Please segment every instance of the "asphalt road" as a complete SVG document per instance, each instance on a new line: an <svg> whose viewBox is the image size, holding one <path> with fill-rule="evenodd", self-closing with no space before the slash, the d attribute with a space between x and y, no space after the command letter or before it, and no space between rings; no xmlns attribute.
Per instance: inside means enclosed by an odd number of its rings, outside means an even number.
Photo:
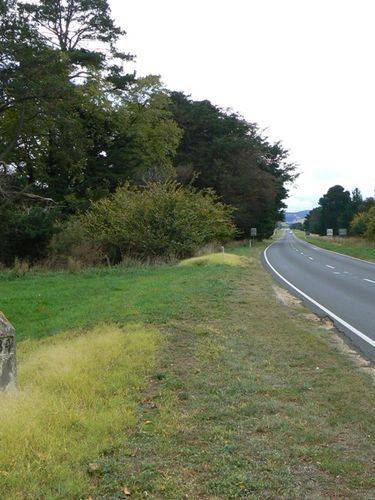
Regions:
<svg viewBox="0 0 375 500"><path fill-rule="evenodd" d="M330 317L334 322L336 327L348 337L352 343L370 359L375 362L375 264L331 252L314 246L298 239L290 232L286 230L281 238L267 248L263 255L265 265L278 282L304 301L314 311L321 315Z"/></svg>

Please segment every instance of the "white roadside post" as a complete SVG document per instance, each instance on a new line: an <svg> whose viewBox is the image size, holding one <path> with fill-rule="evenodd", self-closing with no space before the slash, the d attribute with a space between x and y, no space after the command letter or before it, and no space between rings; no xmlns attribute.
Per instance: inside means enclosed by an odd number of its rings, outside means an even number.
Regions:
<svg viewBox="0 0 375 500"><path fill-rule="evenodd" d="M251 248L254 242L255 238L257 235L257 228L253 227L251 228L250 237L251 235L250 242L250 248Z"/></svg>

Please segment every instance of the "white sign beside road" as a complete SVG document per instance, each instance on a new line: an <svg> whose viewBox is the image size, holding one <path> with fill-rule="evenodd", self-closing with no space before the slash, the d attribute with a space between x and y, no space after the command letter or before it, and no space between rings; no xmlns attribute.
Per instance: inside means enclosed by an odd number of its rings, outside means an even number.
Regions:
<svg viewBox="0 0 375 500"><path fill-rule="evenodd" d="M327 236L333 236L333 229L327 229Z"/></svg>
<svg viewBox="0 0 375 500"><path fill-rule="evenodd" d="M251 237L256 237L257 235L257 228L251 228Z"/></svg>
<svg viewBox="0 0 375 500"><path fill-rule="evenodd" d="M340 228L339 231L339 236L342 237L347 236L347 229L345 228Z"/></svg>

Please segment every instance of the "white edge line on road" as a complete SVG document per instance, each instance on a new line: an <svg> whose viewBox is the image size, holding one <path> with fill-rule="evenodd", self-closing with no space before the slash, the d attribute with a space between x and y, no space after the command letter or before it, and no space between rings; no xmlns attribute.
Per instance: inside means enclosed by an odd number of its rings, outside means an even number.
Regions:
<svg viewBox="0 0 375 500"><path fill-rule="evenodd" d="M364 281L368 282L373 283L375 284L375 281L370 279L366 279L365 277Z"/></svg>
<svg viewBox="0 0 375 500"><path fill-rule="evenodd" d="M349 330L356 335L361 338L368 343L373 347L375 347L375 341L364 334L341 318L308 295L294 285L281 275L272 265L269 260L267 256L267 252L269 248L273 245L273 243L264 250L264 257L268 265L278 277L284 281L288 285L297 292L333 319Z"/></svg>
<svg viewBox="0 0 375 500"><path fill-rule="evenodd" d="M330 265L326 265L326 267L331 269L335 269L335 267Z"/></svg>
<svg viewBox="0 0 375 500"><path fill-rule="evenodd" d="M317 246L310 242L306 240L301 240L303 239L299 238L292 232L293 237L302 243L306 243L316 250L326 252L333 253L342 257L345 257L351 259L369 264L375 266L375 262L355 257L345 254L331 250L320 247Z"/></svg>

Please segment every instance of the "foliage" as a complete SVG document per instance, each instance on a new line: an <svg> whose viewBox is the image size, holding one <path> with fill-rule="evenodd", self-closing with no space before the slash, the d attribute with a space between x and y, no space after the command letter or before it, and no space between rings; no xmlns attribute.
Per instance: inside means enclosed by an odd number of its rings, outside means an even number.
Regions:
<svg viewBox="0 0 375 500"><path fill-rule="evenodd" d="M300 222L297 222L290 225L291 230L292 229L303 230L304 224Z"/></svg>
<svg viewBox="0 0 375 500"><path fill-rule="evenodd" d="M371 241L375 241L375 206L368 211L366 218L366 230L364 234L365 238L366 238Z"/></svg>
<svg viewBox="0 0 375 500"><path fill-rule="evenodd" d="M40 0L36 2L19 1L19 11L28 17L31 27L36 31L43 34L48 46L59 51L65 55L70 67L70 78L73 79L93 77L93 72L101 71L108 81L117 88L127 88L128 84L132 79L130 75L124 75L122 71L122 62L132 60L133 56L117 51L116 44L125 33L122 29L116 26L111 14L108 0L61 0L57 2L52 0Z"/></svg>
<svg viewBox="0 0 375 500"><path fill-rule="evenodd" d="M287 161L287 152L279 143L273 144L264 137L255 124L249 123L237 114L220 109L208 101L196 102L181 93L167 91L155 75L138 78L125 70L134 57L117 49L125 33L114 20L107 0L0 0L0 212L6 215L0 224L3 229L3 247L0 251L0 262L10 265L16 257L34 262L47 256L49 243L59 224L63 224L70 216L86 210L95 202L108 197L126 182L141 186L148 182L163 182L174 177L186 185L193 185L198 189L213 189L224 203L235 207L234 218L240 234L247 236L251 227L257 227L260 239L273 233L276 222L282 219L288 184L295 178L294 167ZM89 261L97 263L94 244ZM79 244L75 249L82 254L84 246Z"/></svg>
<svg viewBox="0 0 375 500"><path fill-rule="evenodd" d="M13 0L0 0L0 162L3 166L3 174L8 172L7 164L13 159L11 154L20 143L20 133L33 125L33 121L45 116L45 110L55 102L67 97L69 90L67 83L68 73L67 67L63 59L59 57L56 51L45 43L43 35L29 22L29 18L20 12L19 3Z"/></svg>
<svg viewBox="0 0 375 500"><path fill-rule="evenodd" d="M123 63L133 58L129 55L120 53L116 48L116 43L123 34L122 30L114 25L107 0L42 0L36 3L12 0L1 0L0 33L0 148L2 168L2 185L4 185L4 176L8 176L18 191L26 191L48 196L60 201L67 197L74 196L85 174L84 169L88 159L90 143L87 131L91 123L85 120L86 110L95 104L99 110L103 108L103 101L107 100L107 104L121 98L134 80L134 75L124 74Z"/></svg>
<svg viewBox="0 0 375 500"><path fill-rule="evenodd" d="M322 234L324 233L324 229L322 226L321 218L321 214L322 208L320 207L316 207L309 212L305 218L304 225L304 229L309 232L318 234Z"/></svg>
<svg viewBox="0 0 375 500"><path fill-rule="evenodd" d="M339 228L347 228L352 216L352 209L350 193L349 191L345 191L342 186L337 185L330 188L324 196L319 200L319 204L321 207L321 225L323 229L332 228L335 234L337 234Z"/></svg>
<svg viewBox="0 0 375 500"><path fill-rule="evenodd" d="M30 207L0 202L0 231L1 235L0 256L0 261L7 265L12 265L15 258L30 260L32 262L36 261L46 256L46 248L49 241L56 230L55 225L55 220L58 215L58 211L54 208L46 209L46 208L36 204Z"/></svg>
<svg viewBox="0 0 375 500"><path fill-rule="evenodd" d="M336 185L328 189L327 193L319 199L319 206L311 211L306 218L304 225L305 229L313 233L324 235L326 234L327 229L333 229L334 234L338 234L338 230L341 228L349 229L350 224L356 212L363 202L361 194L357 187L353 192L352 195L340 185Z"/></svg>
<svg viewBox="0 0 375 500"><path fill-rule="evenodd" d="M361 212L356 214L350 224L350 233L354 236L362 236L365 234L367 225L368 215L365 213Z"/></svg>
<svg viewBox="0 0 375 500"><path fill-rule="evenodd" d="M352 195L341 186L336 185L330 188L326 194L319 200L319 206L310 211L305 220L304 229L312 233L325 235L328 228L334 229L334 234L338 234L338 228L347 228L352 236L360 236L370 240L375 240L375 201L371 197L364 200L358 188L353 189Z"/></svg>
<svg viewBox="0 0 375 500"><path fill-rule="evenodd" d="M266 237L271 235L278 220L283 220L283 201L287 195L286 184L295 178L294 166L287 162L287 151L278 143L272 144L262 135L256 125L248 122L234 112L227 112L215 106L208 101L193 101L182 93L171 92L173 116L184 133L176 158L176 166L179 180L183 182L193 182L199 188L211 187L222 197L223 201L236 207L235 220L243 235L248 236L251 227L257 227L260 237Z"/></svg>
<svg viewBox="0 0 375 500"><path fill-rule="evenodd" d="M121 260L125 255L145 259L192 256L194 252L207 243L214 241L226 241L235 235L235 231L231 221L232 210L220 202L215 194L210 190L200 191L191 187L183 187L172 181L161 183L151 182L142 187L132 187L128 184L118 189L112 197L103 199L93 204L90 210L73 220L72 224L81 226L80 236L97 244L110 259L115 262Z"/></svg>

